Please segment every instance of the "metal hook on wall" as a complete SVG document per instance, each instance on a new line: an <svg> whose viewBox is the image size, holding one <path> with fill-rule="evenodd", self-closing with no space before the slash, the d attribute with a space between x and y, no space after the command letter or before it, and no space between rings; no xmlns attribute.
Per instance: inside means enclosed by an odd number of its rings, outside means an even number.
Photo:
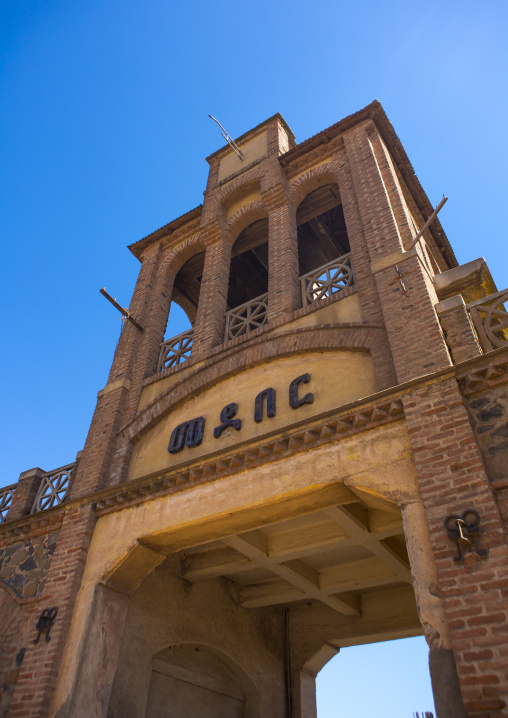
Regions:
<svg viewBox="0 0 508 718"><path fill-rule="evenodd" d="M448 533L448 538L456 543L457 547L457 556L453 557L455 562L461 561L464 557L462 552L463 548L471 547L476 552L478 556L484 557L488 554L487 550L480 548L479 542L480 530L480 517L478 512L473 509L468 509L460 515L450 514L445 518L444 525Z"/></svg>

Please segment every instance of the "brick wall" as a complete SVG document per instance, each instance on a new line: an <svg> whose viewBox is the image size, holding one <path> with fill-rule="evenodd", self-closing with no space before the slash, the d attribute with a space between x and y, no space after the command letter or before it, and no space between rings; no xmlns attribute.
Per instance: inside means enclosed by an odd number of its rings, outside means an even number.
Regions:
<svg viewBox="0 0 508 718"><path fill-rule="evenodd" d="M68 510L65 515L45 585L39 602L30 605L26 613L25 625L31 636L41 610L55 606L58 607L58 613L52 629L50 641L40 640L35 646L31 640L26 643L26 650L10 705L9 718L34 718L47 715L56 683L65 645L69 631L75 599L78 592L95 523L95 519L91 503Z"/></svg>
<svg viewBox="0 0 508 718"><path fill-rule="evenodd" d="M271 352L305 351L318 347L354 346L372 352L378 390L451 366L451 360L435 308L437 300L429 272L419 255L410 253L374 272L372 265L406 249L413 235L405 189L384 143L372 122L364 122L326 145L311 148L302 166L307 170L292 182L299 167L283 166L278 155L290 145L283 123L275 118L268 128L268 155L239 176L218 184L219 158L213 157L201 216L157 236L143 249L142 264L129 311L145 329L142 333L127 321L117 347L106 389L99 397L82 456L68 498L85 500L90 493L125 479L131 451L130 440L147 429L177 401L250 362L261 362L268 348L261 331L222 346L232 244L243 228L260 217L269 217L269 330L296 316L300 301L296 215L298 203L313 189L333 181L339 184L365 325L318 328L269 339ZM499 478L506 458L506 394L502 391L471 399L468 404L480 443L481 453L455 380L449 378L413 391L405 400L406 414L463 692L471 716L494 716L507 699L506 601L507 582L500 577L508 559L501 519L482 462L482 453L489 473ZM0 609L0 622L11 627L5 632L3 680L11 700L9 716L44 716L48 713L95 522L93 508L87 503L67 509L41 597L37 602L21 603L5 593ZM172 297L174 278L185 260L206 249L200 299L194 322L193 362L207 361L201 368L138 416L138 402L144 383L155 371ZM476 508L482 519L482 544L490 550L486 560L469 553L463 564L453 563L454 547L448 540L442 523L446 514ZM41 609L53 606L60 608L50 643L41 642L36 646L28 640ZM227 208L244 188L258 187L262 197L227 219ZM18 497L19 511L8 516L11 521L31 510L29 485ZM14 662L22 645L27 648L22 665ZM19 583L24 559L10 577ZM445 329L451 338L453 328L449 323ZM463 360L455 348L454 361Z"/></svg>
<svg viewBox="0 0 508 718"><path fill-rule="evenodd" d="M445 610L449 623L452 644L465 704L470 716L497 716L508 701L508 650L506 633L508 629L508 581L505 576L508 563L508 550L505 533L464 403L455 378L450 378L416 389L403 400L422 497L425 507ZM455 546L448 538L443 523L448 514L461 514L470 507L478 510L481 520L481 546L488 550L488 558L480 558L473 550L468 552L463 562L454 562Z"/></svg>

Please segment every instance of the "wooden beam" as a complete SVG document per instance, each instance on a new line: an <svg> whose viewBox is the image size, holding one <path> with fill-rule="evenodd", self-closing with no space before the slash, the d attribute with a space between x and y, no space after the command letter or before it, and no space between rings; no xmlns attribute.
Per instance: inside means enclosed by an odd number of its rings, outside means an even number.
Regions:
<svg viewBox="0 0 508 718"><path fill-rule="evenodd" d="M247 557L228 547L223 547L209 551L205 551L187 556L184 563L183 576L187 581L194 582L201 580L251 569L253 564Z"/></svg>
<svg viewBox="0 0 508 718"><path fill-rule="evenodd" d="M286 581L281 579L273 579L273 580L252 584L245 586L240 589L240 601L241 605L247 608L255 608L288 603L300 600L305 599L306 595L303 591L290 584Z"/></svg>
<svg viewBox="0 0 508 718"><path fill-rule="evenodd" d="M358 544L365 546L371 552L394 570L396 571L397 577L406 582L411 583L411 574L407 562L392 549L383 544L375 534L370 533L364 522L343 507L336 506L325 510L325 513L347 531L351 538L356 539Z"/></svg>
<svg viewBox="0 0 508 718"><path fill-rule="evenodd" d="M307 596L317 599L342 615L351 616L360 616L360 609L358 603L348 597L344 601L339 598L328 596L320 591L316 583L307 576L303 575L298 566L276 562L260 549L255 546L244 537L234 536L222 540L228 545L251 559L257 566L266 568L276 575L299 589Z"/></svg>
<svg viewBox="0 0 508 718"><path fill-rule="evenodd" d="M338 593L348 591L359 590L376 586L380 586L398 579L395 571L388 567L377 557L364 559L358 561L327 567L322 569L319 574L319 585L320 589L328 593Z"/></svg>

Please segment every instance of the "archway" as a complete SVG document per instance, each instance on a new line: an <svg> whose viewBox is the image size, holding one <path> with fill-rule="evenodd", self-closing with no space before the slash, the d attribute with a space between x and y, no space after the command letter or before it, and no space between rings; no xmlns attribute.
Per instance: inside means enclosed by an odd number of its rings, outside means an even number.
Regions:
<svg viewBox="0 0 508 718"><path fill-rule="evenodd" d="M246 227L239 235L233 244L229 274L225 328L225 340L233 339L265 324L267 320L268 294L268 219L259 219Z"/></svg>
<svg viewBox="0 0 508 718"><path fill-rule="evenodd" d="M192 350L194 327L197 313L206 252L202 251L197 253L185 262L176 275L174 283L165 335L161 347L157 371L176 366L189 358Z"/></svg>
<svg viewBox="0 0 508 718"><path fill-rule="evenodd" d="M298 242L298 251L300 275L303 275L339 257L349 253L350 247L338 185L331 183L311 191L299 204L297 210Z"/></svg>
<svg viewBox="0 0 508 718"><path fill-rule="evenodd" d="M423 636L342 648L319 672L316 679L317 718L361 718L371 715L381 718L410 717L417 712L423 717L427 713L435 713L428 663L428 646Z"/></svg>
<svg viewBox="0 0 508 718"><path fill-rule="evenodd" d="M299 271L303 306L321 299L329 298L346 287L354 283L354 279L350 253L350 245L338 186L335 182L313 189L298 205L296 216L297 224Z"/></svg>
<svg viewBox="0 0 508 718"><path fill-rule="evenodd" d="M162 718L167 715L181 716L188 715L194 718L246 718L252 706L248 706L256 694L250 680L243 670L226 655L207 645L187 643L173 645L156 654L153 659L149 690L145 718Z"/></svg>

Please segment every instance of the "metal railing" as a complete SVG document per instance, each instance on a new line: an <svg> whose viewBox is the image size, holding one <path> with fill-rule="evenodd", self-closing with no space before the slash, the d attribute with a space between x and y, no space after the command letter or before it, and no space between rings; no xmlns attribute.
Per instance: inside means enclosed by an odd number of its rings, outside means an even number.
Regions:
<svg viewBox="0 0 508 718"><path fill-rule="evenodd" d="M304 307L318 300L330 297L339 292L345 288L354 284L354 277L350 252L300 277L302 300L302 306Z"/></svg>
<svg viewBox="0 0 508 718"><path fill-rule="evenodd" d="M54 470L45 474L42 478L31 512L32 513L48 509L63 503L66 497L75 463L73 463Z"/></svg>
<svg viewBox="0 0 508 718"><path fill-rule="evenodd" d="M0 489L0 523L3 523L5 520L7 512L10 507L12 503L13 495L17 484L14 484Z"/></svg>
<svg viewBox="0 0 508 718"><path fill-rule="evenodd" d="M163 342L160 346L160 352L157 372L177 365L185 361L190 357L193 341L193 329L190 329L185 332Z"/></svg>
<svg viewBox="0 0 508 718"><path fill-rule="evenodd" d="M235 308L227 312L225 316L225 331L224 340L227 341L233 339L262 326L267 323L268 300L268 292Z"/></svg>
<svg viewBox="0 0 508 718"><path fill-rule="evenodd" d="M508 312L505 307L505 303L508 302L508 288L499 292L490 295L484 298L468 304L467 308L469 312L478 336L481 345L484 352L488 352L494 349L508 346Z"/></svg>

